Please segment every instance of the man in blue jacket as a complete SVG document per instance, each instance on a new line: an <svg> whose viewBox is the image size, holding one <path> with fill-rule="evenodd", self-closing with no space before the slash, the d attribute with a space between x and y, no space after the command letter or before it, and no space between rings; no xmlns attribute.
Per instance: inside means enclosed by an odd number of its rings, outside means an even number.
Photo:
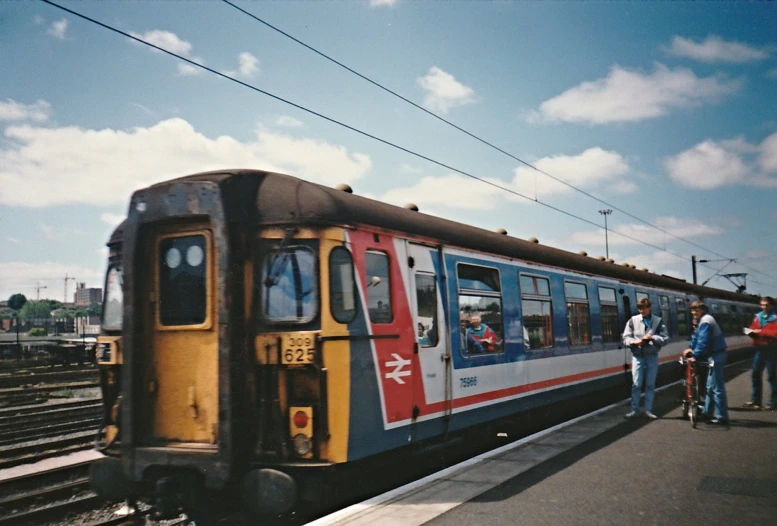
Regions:
<svg viewBox="0 0 777 526"><path fill-rule="evenodd" d="M715 319L708 313L706 304L702 301L694 301L690 306L691 314L699 321L690 343L690 348L685 350L683 354L691 362L697 359L707 359L710 365L707 383L707 392L704 409L707 417L713 417L708 423L714 425L728 425L728 418L727 399L725 386L724 373L726 343L721 329Z"/></svg>
<svg viewBox="0 0 777 526"><path fill-rule="evenodd" d="M655 392L655 385L658 368L658 354L661 348L669 339L668 332L665 324L659 316L652 315L651 308L651 302L646 298L642 298L636 303L639 314L630 318L622 335L623 344L629 347L632 353L632 376L633 380L631 400L631 411L625 416L630 419L639 413L639 404L643 380L645 385L645 415L650 419L658 418L652 411Z"/></svg>

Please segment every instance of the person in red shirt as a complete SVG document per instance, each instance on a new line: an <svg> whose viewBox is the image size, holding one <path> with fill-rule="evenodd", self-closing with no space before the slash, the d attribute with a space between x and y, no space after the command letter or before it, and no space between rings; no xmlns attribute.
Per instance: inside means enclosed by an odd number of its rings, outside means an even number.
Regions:
<svg viewBox="0 0 777 526"><path fill-rule="evenodd" d="M481 322L481 316L478 314L473 314L470 320L471 325L467 331L479 342L487 352L493 352L497 351L497 337L495 332L487 325Z"/></svg>
<svg viewBox="0 0 777 526"><path fill-rule="evenodd" d="M756 347L752 371L752 394L751 401L745 403L744 408L761 409L763 386L763 372L766 368L768 381L771 388L771 398L765 409L773 410L777 404L777 315L775 311L775 302L772 297L761 297L760 304L762 311L756 314L750 325L748 333Z"/></svg>

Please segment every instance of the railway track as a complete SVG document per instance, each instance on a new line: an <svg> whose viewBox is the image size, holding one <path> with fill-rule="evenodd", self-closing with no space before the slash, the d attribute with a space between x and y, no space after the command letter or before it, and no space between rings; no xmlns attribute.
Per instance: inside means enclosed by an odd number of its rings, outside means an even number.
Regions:
<svg viewBox="0 0 777 526"><path fill-rule="evenodd" d="M0 389L0 408L6 408L21 405L29 405L46 401L52 392L66 390L75 390L99 387L99 382L95 380L93 381L84 381L43 386L29 387L19 387L4 389Z"/></svg>
<svg viewBox="0 0 777 526"><path fill-rule="evenodd" d="M71 368L56 370L44 370L40 371L24 370L15 371L13 374L4 374L0 375L0 389L5 389L27 385L34 385L80 381L93 379L97 379L99 375L99 370L95 367L89 367L85 368Z"/></svg>
<svg viewBox="0 0 777 526"><path fill-rule="evenodd" d="M0 446L0 469L5 469L23 464L31 463L46 459L93 448L94 430L71 433L66 435L49 438L7 446Z"/></svg>

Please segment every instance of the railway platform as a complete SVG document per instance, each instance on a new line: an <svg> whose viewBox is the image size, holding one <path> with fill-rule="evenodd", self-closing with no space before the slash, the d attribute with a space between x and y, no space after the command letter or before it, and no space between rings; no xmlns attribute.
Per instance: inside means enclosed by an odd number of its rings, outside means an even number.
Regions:
<svg viewBox="0 0 777 526"><path fill-rule="evenodd" d="M509 525L694 524L777 524L777 412L739 409L750 396L750 360L729 365L726 370L730 424L726 427L699 424L695 430L681 415L679 384L658 391L654 408L659 420L623 419L629 405L624 401L504 447L313 522L311 526L349 525L404 526L427 524L433 526Z"/></svg>

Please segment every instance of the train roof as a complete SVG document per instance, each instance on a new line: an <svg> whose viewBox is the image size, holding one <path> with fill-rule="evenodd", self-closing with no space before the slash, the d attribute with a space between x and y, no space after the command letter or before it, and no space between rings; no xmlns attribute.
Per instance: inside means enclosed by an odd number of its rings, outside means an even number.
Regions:
<svg viewBox="0 0 777 526"><path fill-rule="evenodd" d="M754 296L690 284L683 280L653 273L551 247L514 237L392 205L283 174L254 170L237 169L199 173L156 184L138 193L165 193L178 184L208 182L218 185L221 189L228 221L268 225L305 224L334 225L355 227L364 226L406 233L431 241L539 264L581 272L648 286L677 290L701 297L708 297L756 303Z"/></svg>

